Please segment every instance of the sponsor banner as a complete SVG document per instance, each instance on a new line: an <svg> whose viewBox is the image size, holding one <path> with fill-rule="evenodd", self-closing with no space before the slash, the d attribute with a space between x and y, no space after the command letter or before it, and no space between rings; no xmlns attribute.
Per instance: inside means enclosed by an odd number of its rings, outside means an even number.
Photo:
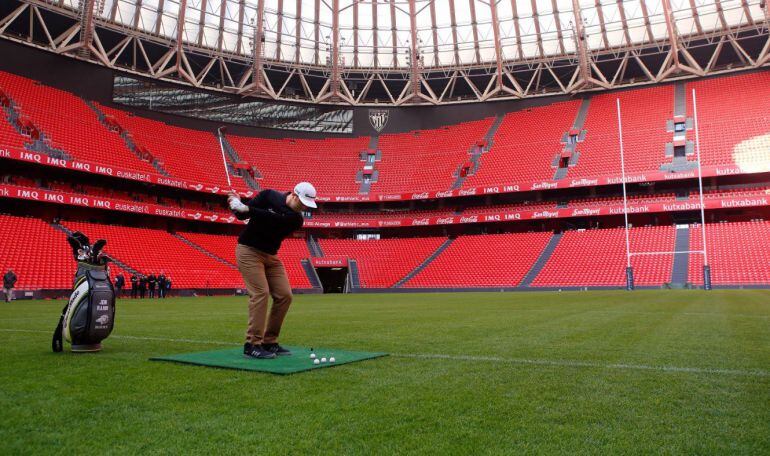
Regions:
<svg viewBox="0 0 770 456"><path fill-rule="evenodd" d="M315 267L347 267L348 263L347 258L343 257L324 257L320 258L312 258L312 265Z"/></svg>
<svg viewBox="0 0 770 456"><path fill-rule="evenodd" d="M176 208L149 203L122 200L90 195L75 194L44 189L30 188L4 184L0 184L0 197L28 200L59 204L85 207L124 212L145 214L157 216L228 224L237 223L243 223L230 213L213 213L209 212Z"/></svg>
<svg viewBox="0 0 770 456"><path fill-rule="evenodd" d="M321 187L317 200L323 202L374 202L418 200L523 192L621 184L624 180L618 175L606 175L596 177L573 179L567 178L557 181L548 181L517 183L452 190L411 192L407 193L375 193L367 195L325 195ZM4 158L37 163L43 165L115 177L200 192L226 194L229 190L223 186L192 182L163 175L123 169L81 161L54 159L44 154L28 151L20 151L0 146L0 159ZM675 173L656 171L626 175L625 182L630 183L679 180L697 178L697 170ZM746 171L737 166L706 166L702 168L703 177L722 176L768 172L768 169L753 171ZM241 193L248 198L254 195L253 191Z"/></svg>
<svg viewBox="0 0 770 456"><path fill-rule="evenodd" d="M621 205L613 204L608 206L584 206L556 209L503 211L495 213L487 212L476 214L469 211L461 215L449 215L445 216L398 219L346 220L306 220L305 227L317 227L326 228L331 227L350 228L393 227L449 225L459 224L505 222L524 220L534 220L615 215L622 215L625 208ZM700 202L696 200L689 201L675 201L664 203L633 203L627 205L628 214L692 211L700 210ZM753 196L717 198L707 198L704 202L706 210L752 207L763 206L770 206L770 196L759 195Z"/></svg>
<svg viewBox="0 0 770 456"><path fill-rule="evenodd" d="M191 182L163 175L119 168L94 163L71 160L57 159L41 153L0 148L0 158L5 158L34 163L47 166L108 176L159 185L201 192L219 194L227 194L229 189L215 185L196 182ZM254 191L242 192L245 197L250 197L254 195Z"/></svg>
<svg viewBox="0 0 770 456"><path fill-rule="evenodd" d="M305 219L304 228L343 228L348 229L446 225L513 221L615 215L623 215L624 209L622 205L615 204L607 206L586 206L571 208L536 210L521 210L477 213L469 212L459 215L397 219L346 220L323 219L319 220ZM28 200L125 212L227 224L242 223L229 213L214 213L168 207L155 204L114 199L110 198L9 185L0 184L0 197ZM706 210L770 206L770 196L759 193L751 196L712 198L707 198L704 202ZM701 205L699 200L628 204L627 209L629 214L644 213L693 211L700 210Z"/></svg>

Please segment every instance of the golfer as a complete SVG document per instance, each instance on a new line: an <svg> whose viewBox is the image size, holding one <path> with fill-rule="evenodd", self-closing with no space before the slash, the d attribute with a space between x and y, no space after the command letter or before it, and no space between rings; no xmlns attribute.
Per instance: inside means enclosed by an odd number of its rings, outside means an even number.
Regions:
<svg viewBox="0 0 770 456"><path fill-rule="evenodd" d="M251 358L268 359L278 356L292 355L290 351L280 346L278 340L282 324L292 301L292 291L285 269L277 254L283 240L302 227L303 223L301 211L317 207L315 201L316 191L312 184L303 181L295 186L293 192L283 193L271 189L264 190L252 199L243 201L234 192L228 195L228 205L239 220L249 219L247 226L239 237L236 252L237 265L244 279L249 295L249 316L244 355ZM268 316L267 307L268 295L272 296L273 304Z"/></svg>

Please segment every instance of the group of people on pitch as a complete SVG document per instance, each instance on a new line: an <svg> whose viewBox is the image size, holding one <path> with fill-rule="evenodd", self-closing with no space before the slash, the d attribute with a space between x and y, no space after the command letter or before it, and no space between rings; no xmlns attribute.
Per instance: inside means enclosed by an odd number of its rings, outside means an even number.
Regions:
<svg viewBox="0 0 770 456"><path fill-rule="evenodd" d="M166 298L172 287L172 283L171 276L162 272L158 275L152 274L148 276L141 274L133 274L130 278L130 297L134 299L139 298L144 299L149 291L149 298ZM125 277L121 274L117 274L114 285L116 290L117 297L121 297L126 284Z"/></svg>

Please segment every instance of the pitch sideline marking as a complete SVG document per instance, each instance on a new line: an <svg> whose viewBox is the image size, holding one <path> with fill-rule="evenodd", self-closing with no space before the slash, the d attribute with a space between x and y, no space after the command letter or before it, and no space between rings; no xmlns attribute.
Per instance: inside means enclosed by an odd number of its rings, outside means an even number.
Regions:
<svg viewBox="0 0 770 456"><path fill-rule="evenodd" d="M659 366L638 364L616 363L607 364L572 360L554 360L542 359L508 358L484 356L431 354L414 354L394 353L389 356L402 358L438 360L485 362L545 366L583 368L590 368L651 371L682 373L731 375L744 376L770 377L770 371L758 369L752 370L683 367L675 366ZM205 344L212 345L238 345L234 342L176 338L167 338L146 336L112 335L111 337L121 339ZM46 333L50 331L0 328L0 332Z"/></svg>

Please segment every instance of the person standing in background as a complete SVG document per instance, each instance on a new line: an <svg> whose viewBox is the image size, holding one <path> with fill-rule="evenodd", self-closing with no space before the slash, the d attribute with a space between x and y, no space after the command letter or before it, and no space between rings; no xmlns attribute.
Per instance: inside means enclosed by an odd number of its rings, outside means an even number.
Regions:
<svg viewBox="0 0 770 456"><path fill-rule="evenodd" d="M172 287L172 282L170 273L166 278L166 289L163 297L166 298Z"/></svg>
<svg viewBox="0 0 770 456"><path fill-rule="evenodd" d="M136 299L138 294L139 288L139 279L136 274L132 274L131 279L130 277L131 287L131 295L130 295L132 299Z"/></svg>
<svg viewBox="0 0 770 456"><path fill-rule="evenodd" d="M155 296L156 287L157 283L157 279L155 275L154 274L150 274L147 279L147 282L149 290L149 298L154 298Z"/></svg>
<svg viewBox="0 0 770 456"><path fill-rule="evenodd" d="M10 303L14 298L13 289L17 281L17 277L13 270L9 268L9 269L3 277L3 291L5 295L5 302Z"/></svg>
<svg viewBox="0 0 770 456"><path fill-rule="evenodd" d="M116 277L115 282L115 286L117 293L117 297L122 297L122 291L125 285L125 279L121 272Z"/></svg>
<svg viewBox="0 0 770 456"><path fill-rule="evenodd" d="M161 271L157 278L158 282L158 298L165 298L166 290L166 282L167 278L164 272L162 271Z"/></svg>
<svg viewBox="0 0 770 456"><path fill-rule="evenodd" d="M140 298L144 300L145 296L147 288L147 280L146 276L142 275L139 280L139 290Z"/></svg>

